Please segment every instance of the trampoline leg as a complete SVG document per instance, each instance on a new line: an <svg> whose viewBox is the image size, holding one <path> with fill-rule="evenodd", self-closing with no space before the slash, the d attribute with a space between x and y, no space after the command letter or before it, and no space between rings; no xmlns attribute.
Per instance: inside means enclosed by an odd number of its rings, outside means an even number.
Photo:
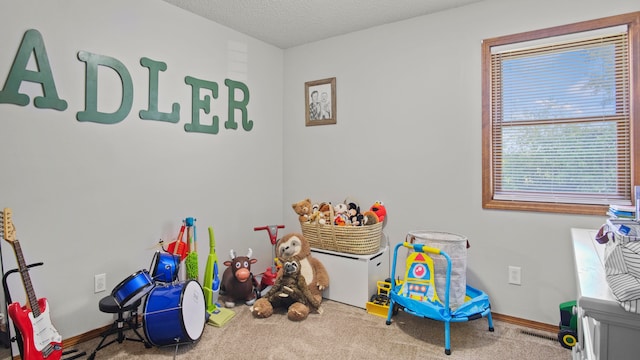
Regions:
<svg viewBox="0 0 640 360"><path fill-rule="evenodd" d="M489 328L489 331L492 332L494 331L494 328L491 313L490 311L487 315L487 319Z"/></svg>
<svg viewBox="0 0 640 360"><path fill-rule="evenodd" d="M391 323L391 319L393 311L394 303L393 299L392 301L391 299L389 302L389 309L387 318L386 323L386 325L390 325Z"/></svg>
<svg viewBox="0 0 640 360"><path fill-rule="evenodd" d="M450 339L450 323L449 321L445 321L445 353L446 355L450 355L451 354Z"/></svg>

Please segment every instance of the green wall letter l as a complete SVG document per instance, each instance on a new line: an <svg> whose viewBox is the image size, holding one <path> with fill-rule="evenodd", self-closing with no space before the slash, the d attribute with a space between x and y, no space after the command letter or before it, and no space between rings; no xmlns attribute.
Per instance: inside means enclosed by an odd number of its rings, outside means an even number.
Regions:
<svg viewBox="0 0 640 360"><path fill-rule="evenodd" d="M175 123L179 121L180 104L176 103L172 103L172 112L168 113L158 112L158 75L159 71L165 71L167 68L166 63L152 60L143 56L140 61L141 65L149 69L149 101L148 110L139 110L140 119L165 121Z"/></svg>

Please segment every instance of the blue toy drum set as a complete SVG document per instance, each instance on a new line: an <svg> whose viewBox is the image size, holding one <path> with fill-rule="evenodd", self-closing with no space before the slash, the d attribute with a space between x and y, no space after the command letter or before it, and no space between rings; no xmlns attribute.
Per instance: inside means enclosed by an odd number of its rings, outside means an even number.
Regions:
<svg viewBox="0 0 640 360"><path fill-rule="evenodd" d="M149 294L144 306L143 321L145 334L149 342L154 346L172 345L178 342L186 343L198 341L204 330L205 320L205 307L204 294L202 288L198 282L194 280L187 281L166 286L156 286Z"/></svg>
<svg viewBox="0 0 640 360"><path fill-rule="evenodd" d="M147 270L143 269L129 276L114 288L112 295L117 303L121 308L125 308L133 304L153 289L154 284Z"/></svg>
<svg viewBox="0 0 640 360"><path fill-rule="evenodd" d="M123 308L131 305L145 296L143 317L143 324L145 335L149 343L158 347L196 342L202 335L206 321L206 312L204 292L200 284L196 280L178 281L178 275L180 264L180 255L156 251L151 264L151 273L145 269L136 272L128 277L115 287L111 294L119 306Z"/></svg>

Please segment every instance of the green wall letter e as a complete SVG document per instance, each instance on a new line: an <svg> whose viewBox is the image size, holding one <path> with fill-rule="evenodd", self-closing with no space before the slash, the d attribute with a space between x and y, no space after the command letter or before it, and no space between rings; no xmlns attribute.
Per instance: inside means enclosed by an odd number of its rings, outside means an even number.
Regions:
<svg viewBox="0 0 640 360"><path fill-rule="evenodd" d="M210 111L210 104L211 100L209 95L205 95L203 99L200 98L200 89L204 88L211 90L213 98L217 100L218 94L218 87L217 83L203 80L188 76L185 79L185 83L192 86L192 119L191 124L185 124L184 128L186 132L193 132L217 134L219 130L219 117L216 115L212 116L212 125L204 125L200 123L199 112L201 108L208 115Z"/></svg>
<svg viewBox="0 0 640 360"><path fill-rule="evenodd" d="M22 81L27 81L41 84L43 92L43 96L34 97L34 105L38 108L48 108L62 111L66 109L68 105L66 101L59 98L57 93L44 43L41 35L37 30L31 29L25 32L23 39L3 89L0 92L0 103L10 103L23 106L29 104L29 95L18 93ZM32 53L34 54L38 71L27 70L27 64Z"/></svg>

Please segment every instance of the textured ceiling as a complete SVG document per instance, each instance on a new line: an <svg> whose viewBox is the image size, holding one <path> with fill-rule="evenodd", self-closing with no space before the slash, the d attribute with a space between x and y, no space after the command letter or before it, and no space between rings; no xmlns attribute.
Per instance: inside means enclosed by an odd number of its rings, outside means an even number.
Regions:
<svg viewBox="0 0 640 360"><path fill-rule="evenodd" d="M482 1L483 0L162 0L176 6L283 49L384 24L390 23Z"/></svg>

